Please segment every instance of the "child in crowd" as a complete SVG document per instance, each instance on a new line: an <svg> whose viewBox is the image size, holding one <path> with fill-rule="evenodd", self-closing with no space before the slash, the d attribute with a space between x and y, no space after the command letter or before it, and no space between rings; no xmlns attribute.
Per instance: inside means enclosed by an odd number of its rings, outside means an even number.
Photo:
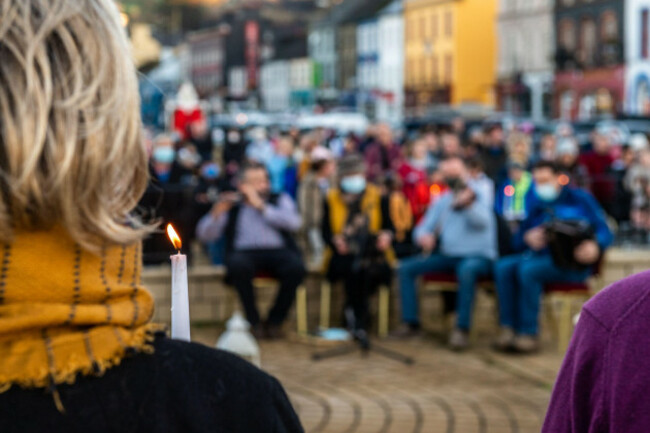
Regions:
<svg viewBox="0 0 650 433"><path fill-rule="evenodd" d="M426 211L430 201L428 174L433 167L432 161L427 152L427 145L425 141L421 139L413 142L411 146L408 159L399 167L398 174L403 185L402 191L410 204L412 214L415 221L419 221Z"/></svg>
<svg viewBox="0 0 650 433"><path fill-rule="evenodd" d="M495 207L498 215L502 217L509 225L514 233L520 222L527 217L526 198L533 183L531 174L519 163L511 160L508 164L508 179L502 183L497 191L497 197Z"/></svg>

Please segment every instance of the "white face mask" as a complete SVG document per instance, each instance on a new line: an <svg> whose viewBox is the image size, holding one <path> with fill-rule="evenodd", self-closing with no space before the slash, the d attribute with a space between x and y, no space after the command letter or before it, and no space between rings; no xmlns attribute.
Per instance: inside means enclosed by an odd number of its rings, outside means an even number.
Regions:
<svg viewBox="0 0 650 433"><path fill-rule="evenodd" d="M535 191L538 197L542 200L547 202L551 202L557 199L561 191L555 186L551 184L539 184L535 186Z"/></svg>
<svg viewBox="0 0 650 433"><path fill-rule="evenodd" d="M156 162L163 163L170 163L174 162L176 154L175 150L171 147L160 147L153 150L153 158Z"/></svg>
<svg viewBox="0 0 650 433"><path fill-rule="evenodd" d="M366 178L362 175L353 175L355 176L350 176L343 178L341 182L341 186L342 190L346 193L353 194L359 194L365 190L366 186Z"/></svg>

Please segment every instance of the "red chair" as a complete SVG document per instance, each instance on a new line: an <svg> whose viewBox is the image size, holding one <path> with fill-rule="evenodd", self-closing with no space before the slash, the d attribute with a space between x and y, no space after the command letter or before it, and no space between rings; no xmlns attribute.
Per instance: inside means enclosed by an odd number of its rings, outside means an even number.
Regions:
<svg viewBox="0 0 650 433"><path fill-rule="evenodd" d="M576 283L549 283L545 288L546 295L545 300L548 304L545 309L549 323L552 327L557 339L558 349L560 353L566 352L573 329L573 314L575 305L579 304L580 308L591 297L591 289L588 281ZM420 294L431 294L447 292L456 292L458 282L455 274L443 273L431 273L423 276L421 281ZM380 326L380 335L384 337L388 332L389 295L380 296L379 322L385 326ZM495 282L490 278L483 278L479 280L478 287L489 292L495 292ZM602 265L602 261L596 265L593 277L599 277ZM556 316L553 313L556 305L559 312Z"/></svg>
<svg viewBox="0 0 650 433"><path fill-rule="evenodd" d="M455 274L445 273L429 273L422 277L423 288L428 292L457 291L457 287L458 281ZM490 277L484 277L479 279L478 286L484 289L494 289L494 280Z"/></svg>
<svg viewBox="0 0 650 433"><path fill-rule="evenodd" d="M423 276L421 282L419 293L422 295L449 292L456 292L458 282L455 274L445 273L431 273ZM389 312L389 305L390 293L386 293L385 290L380 290L379 305L379 335L383 337L388 334ZM490 291L494 291L494 281L490 278L481 278L478 283L478 287Z"/></svg>

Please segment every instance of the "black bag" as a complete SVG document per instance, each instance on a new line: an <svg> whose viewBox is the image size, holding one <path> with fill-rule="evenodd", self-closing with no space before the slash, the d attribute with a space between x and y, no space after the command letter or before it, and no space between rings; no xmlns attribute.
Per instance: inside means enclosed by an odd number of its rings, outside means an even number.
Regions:
<svg viewBox="0 0 650 433"><path fill-rule="evenodd" d="M560 220L554 219L547 223L545 226L549 249L554 262L559 268L569 270L585 270L590 268L594 265L586 265L578 262L575 258L574 251L583 241L596 239L593 227L588 222L581 220Z"/></svg>

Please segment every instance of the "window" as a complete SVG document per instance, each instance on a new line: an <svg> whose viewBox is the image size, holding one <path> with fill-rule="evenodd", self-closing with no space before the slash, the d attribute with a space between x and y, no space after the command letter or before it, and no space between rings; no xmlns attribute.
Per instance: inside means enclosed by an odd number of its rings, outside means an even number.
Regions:
<svg viewBox="0 0 650 433"><path fill-rule="evenodd" d="M432 38L435 40L438 36L438 15L434 13L431 17L431 24Z"/></svg>
<svg viewBox="0 0 650 433"><path fill-rule="evenodd" d="M615 41L619 38L618 31L618 20L616 12L612 11L607 11L602 14L601 19L601 37L604 42L610 42Z"/></svg>
<svg viewBox="0 0 650 433"><path fill-rule="evenodd" d="M447 37L451 37L453 33L453 18L452 11L449 10L445 12L445 34Z"/></svg>
<svg viewBox="0 0 650 433"><path fill-rule="evenodd" d="M412 20L410 19L406 20L405 21L405 26L404 30L405 32L405 36L406 40L410 42L412 39Z"/></svg>
<svg viewBox="0 0 650 433"><path fill-rule="evenodd" d="M445 57L445 62L444 66L445 70L445 83L449 84L450 83L452 82L453 68L453 62L452 55L448 53Z"/></svg>
<svg viewBox="0 0 650 433"><path fill-rule="evenodd" d="M426 82L426 59L422 58L420 60L420 80L419 80L421 84L425 84Z"/></svg>
<svg viewBox="0 0 650 433"><path fill-rule="evenodd" d="M595 21L592 19L586 19L581 25L580 48L580 59L585 65L590 66L594 64L595 62L598 40L597 39L597 29Z"/></svg>
<svg viewBox="0 0 650 433"><path fill-rule="evenodd" d="M438 57L434 55L432 59L432 77L433 83L437 85L439 82L439 66Z"/></svg>
<svg viewBox="0 0 650 433"><path fill-rule="evenodd" d="M571 52L575 50L576 46L576 42L575 25L573 20L565 18L560 23L559 30L560 44L561 48Z"/></svg>
<svg viewBox="0 0 650 433"><path fill-rule="evenodd" d="M640 55L642 59L649 59L649 42L648 38L649 36L648 32L649 18L649 9L643 9L641 15L641 27L640 25L641 33L641 39L640 43L641 51Z"/></svg>

